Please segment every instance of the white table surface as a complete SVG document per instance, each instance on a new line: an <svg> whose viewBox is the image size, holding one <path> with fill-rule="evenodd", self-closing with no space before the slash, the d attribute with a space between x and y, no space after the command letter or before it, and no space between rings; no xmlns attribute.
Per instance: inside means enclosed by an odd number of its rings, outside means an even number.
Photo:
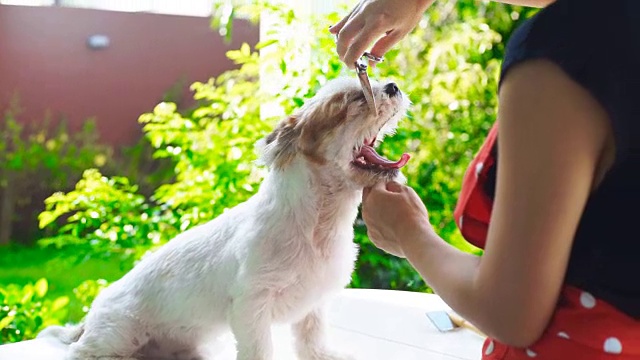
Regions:
<svg viewBox="0 0 640 360"><path fill-rule="evenodd" d="M329 336L334 347L354 355L357 360L385 360L389 359L408 360L479 360L484 339L475 333L465 329L458 329L445 333L439 332L425 316L426 311L449 310L448 306L438 296L427 294L387 290L345 289L331 304L329 316L331 330ZM40 339L0 346L0 360L64 360L65 346L50 339ZM298 360L293 355L289 327L274 327L275 360ZM215 360L235 360L235 351L230 337L224 348L218 350Z"/></svg>

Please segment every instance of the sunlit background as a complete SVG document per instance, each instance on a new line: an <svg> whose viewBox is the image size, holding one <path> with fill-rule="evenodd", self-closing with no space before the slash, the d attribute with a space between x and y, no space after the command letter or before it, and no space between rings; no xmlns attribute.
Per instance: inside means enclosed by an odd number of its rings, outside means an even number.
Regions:
<svg viewBox="0 0 640 360"><path fill-rule="evenodd" d="M335 38L326 29L345 15L356 0L265 1L179 0L0 0L0 344L33 338L46 325L80 321L97 293L107 284L120 278L145 254L172 239L176 234L209 220L255 194L266 169L255 164L254 143L270 131L276 122L302 105L328 80L341 76L356 76L335 55ZM482 0L436 1L412 33L385 55L385 62L369 72L373 80L393 79L414 103L395 136L385 141L379 150L391 159L407 151L413 156L403 172L429 208L430 220L446 241L467 252L481 253L461 238L452 215L465 169L495 120L498 76L506 40L517 25L536 11ZM430 288L405 260L387 255L370 243L360 218L353 227L361 251L350 287L430 292Z"/></svg>

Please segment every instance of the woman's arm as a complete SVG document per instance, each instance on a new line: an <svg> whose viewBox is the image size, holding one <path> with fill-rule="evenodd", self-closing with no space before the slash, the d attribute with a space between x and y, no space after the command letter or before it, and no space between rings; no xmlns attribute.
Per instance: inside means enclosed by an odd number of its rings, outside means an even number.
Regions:
<svg viewBox="0 0 640 360"><path fill-rule="evenodd" d="M594 180L595 173L610 130L606 114L597 101L552 63L540 60L525 63L513 68L505 79L500 92L497 184L495 201L484 255L480 258L457 250L438 237L428 223L427 215L419 198L412 189L395 184L389 191L379 186L367 192L363 205L363 216L371 234L372 241L384 248L390 244L398 246L393 251L403 253L431 287L456 311L488 335L509 345L525 347L536 341L545 329L552 315L562 286L575 233Z"/></svg>

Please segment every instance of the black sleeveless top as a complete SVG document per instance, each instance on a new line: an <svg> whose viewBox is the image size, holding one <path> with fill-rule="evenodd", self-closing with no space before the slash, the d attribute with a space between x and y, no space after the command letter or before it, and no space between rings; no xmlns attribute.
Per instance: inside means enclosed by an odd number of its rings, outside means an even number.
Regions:
<svg viewBox="0 0 640 360"><path fill-rule="evenodd" d="M529 59L541 58L552 61L562 68L568 76L588 90L601 104L608 113L614 134L616 153L614 165L598 188L590 195L576 234L566 277L567 284L576 286L611 304L635 319L640 318L640 0L559 0L539 12L516 30L508 41L501 77L501 81L513 66ZM493 197L495 183L495 169L491 169L491 180L485 190Z"/></svg>

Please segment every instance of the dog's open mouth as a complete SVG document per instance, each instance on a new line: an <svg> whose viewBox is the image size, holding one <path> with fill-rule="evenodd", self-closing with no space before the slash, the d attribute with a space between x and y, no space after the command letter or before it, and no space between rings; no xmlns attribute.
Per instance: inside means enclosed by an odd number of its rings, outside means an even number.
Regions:
<svg viewBox="0 0 640 360"><path fill-rule="evenodd" d="M404 153L398 161L392 161L378 154L374 147L376 139L374 136L373 138L365 140L363 145L355 150L354 160L351 162L359 168L367 170L396 170L405 166L410 158L410 154Z"/></svg>

